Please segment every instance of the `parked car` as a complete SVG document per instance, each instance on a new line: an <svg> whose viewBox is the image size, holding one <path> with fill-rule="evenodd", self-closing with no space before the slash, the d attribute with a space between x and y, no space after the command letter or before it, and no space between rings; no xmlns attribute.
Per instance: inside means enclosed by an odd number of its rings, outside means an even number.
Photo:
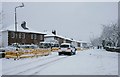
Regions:
<svg viewBox="0 0 120 77"><path fill-rule="evenodd" d="M72 45L68 43L62 43L60 46L58 53L58 55L66 54L69 55L75 55L76 53L76 48Z"/></svg>
<svg viewBox="0 0 120 77"><path fill-rule="evenodd" d="M5 56L5 50L1 48L0 49L0 58L4 58Z"/></svg>
<svg viewBox="0 0 120 77"><path fill-rule="evenodd" d="M53 45L49 42L40 42L39 47L42 48L51 48L52 46Z"/></svg>
<svg viewBox="0 0 120 77"><path fill-rule="evenodd" d="M58 51L60 46L58 43L54 43L51 48L52 48L52 51Z"/></svg>
<svg viewBox="0 0 120 77"><path fill-rule="evenodd" d="M19 45L20 48L27 49L33 49L40 48L36 45Z"/></svg>

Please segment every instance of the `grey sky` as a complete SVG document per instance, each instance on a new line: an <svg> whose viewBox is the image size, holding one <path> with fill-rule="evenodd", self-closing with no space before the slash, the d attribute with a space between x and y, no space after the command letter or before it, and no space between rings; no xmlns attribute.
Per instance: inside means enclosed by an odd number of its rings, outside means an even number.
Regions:
<svg viewBox="0 0 120 77"><path fill-rule="evenodd" d="M49 30L47 31L57 30L57 34L70 38L77 39L75 40L80 40L89 41L90 38L96 37L100 36L101 30L102 32L102 28L101 24L109 24L112 22L117 22L118 13L118 9L117 2L96 2L24 2L25 6L24 8L18 8L17 11L18 22L19 24L23 22L21 21L25 21L27 22L27 26L32 28L35 30L40 31ZM3 25L4 27L7 26L14 24L14 7L15 7L22 4L21 3L17 3L13 2L15 3L3 3L3 14L4 12L3 19Z"/></svg>

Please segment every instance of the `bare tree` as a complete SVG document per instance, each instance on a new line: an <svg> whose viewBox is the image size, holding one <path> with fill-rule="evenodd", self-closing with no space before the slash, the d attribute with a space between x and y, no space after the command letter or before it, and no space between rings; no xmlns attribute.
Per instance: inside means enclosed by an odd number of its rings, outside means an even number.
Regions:
<svg viewBox="0 0 120 77"><path fill-rule="evenodd" d="M110 44L110 46L116 46L118 41L118 25L116 23L112 23L112 24L106 26L105 24L103 27L103 31L101 37L101 39L105 40L106 42Z"/></svg>
<svg viewBox="0 0 120 77"><path fill-rule="evenodd" d="M0 11L0 24L2 24L2 13Z"/></svg>
<svg viewBox="0 0 120 77"><path fill-rule="evenodd" d="M117 46L118 40L119 31L118 33L119 29L118 31L118 24L114 23L111 24L107 25L103 25L103 30L101 36L98 38L94 39L91 41L93 45L94 43L95 46L100 45L100 47L103 43L103 39L105 43L105 44L111 46Z"/></svg>

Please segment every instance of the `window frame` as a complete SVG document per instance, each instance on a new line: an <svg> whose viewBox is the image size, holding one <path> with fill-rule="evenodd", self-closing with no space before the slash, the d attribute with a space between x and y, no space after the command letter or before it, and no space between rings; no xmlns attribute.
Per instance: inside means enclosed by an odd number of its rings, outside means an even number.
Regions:
<svg viewBox="0 0 120 77"><path fill-rule="evenodd" d="M15 32L11 32L11 38L15 38Z"/></svg>
<svg viewBox="0 0 120 77"><path fill-rule="evenodd" d="M23 39L27 38L25 37L25 33L22 33L22 39Z"/></svg>
<svg viewBox="0 0 120 77"><path fill-rule="evenodd" d="M22 33L19 33L19 37L21 40L22 36Z"/></svg>
<svg viewBox="0 0 120 77"><path fill-rule="evenodd" d="M31 39L34 39L34 34L31 34Z"/></svg>
<svg viewBox="0 0 120 77"><path fill-rule="evenodd" d="M37 39L37 34L34 34L34 39Z"/></svg>

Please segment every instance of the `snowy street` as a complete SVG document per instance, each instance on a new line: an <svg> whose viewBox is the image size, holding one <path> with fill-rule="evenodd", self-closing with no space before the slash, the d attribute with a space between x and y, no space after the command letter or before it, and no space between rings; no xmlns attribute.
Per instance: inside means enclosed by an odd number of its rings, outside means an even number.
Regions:
<svg viewBox="0 0 120 77"><path fill-rule="evenodd" d="M120 61L120 22L119 17L120 6L120 2L116 1L110 2L112 1L104 1L98 0L98 2L89 0L78 1L74 0L70 1L69 0L63 1L57 1L53 0L47 1L38 1L34 0L22 1L12 1L2 0L0 3L0 75L4 76L23 75L50 75L78 75L76 76L83 75L103 75L113 77L111 76L120 74L118 70Z"/></svg>
<svg viewBox="0 0 120 77"><path fill-rule="evenodd" d="M49 56L38 57L23 59L18 60L8 59L2 59L2 74L5 75L118 75L118 53L112 52L108 52L104 50L100 49L88 49L90 50L78 51L76 55L70 56L63 55L59 56L58 57L58 53L56 52L51 53Z"/></svg>

